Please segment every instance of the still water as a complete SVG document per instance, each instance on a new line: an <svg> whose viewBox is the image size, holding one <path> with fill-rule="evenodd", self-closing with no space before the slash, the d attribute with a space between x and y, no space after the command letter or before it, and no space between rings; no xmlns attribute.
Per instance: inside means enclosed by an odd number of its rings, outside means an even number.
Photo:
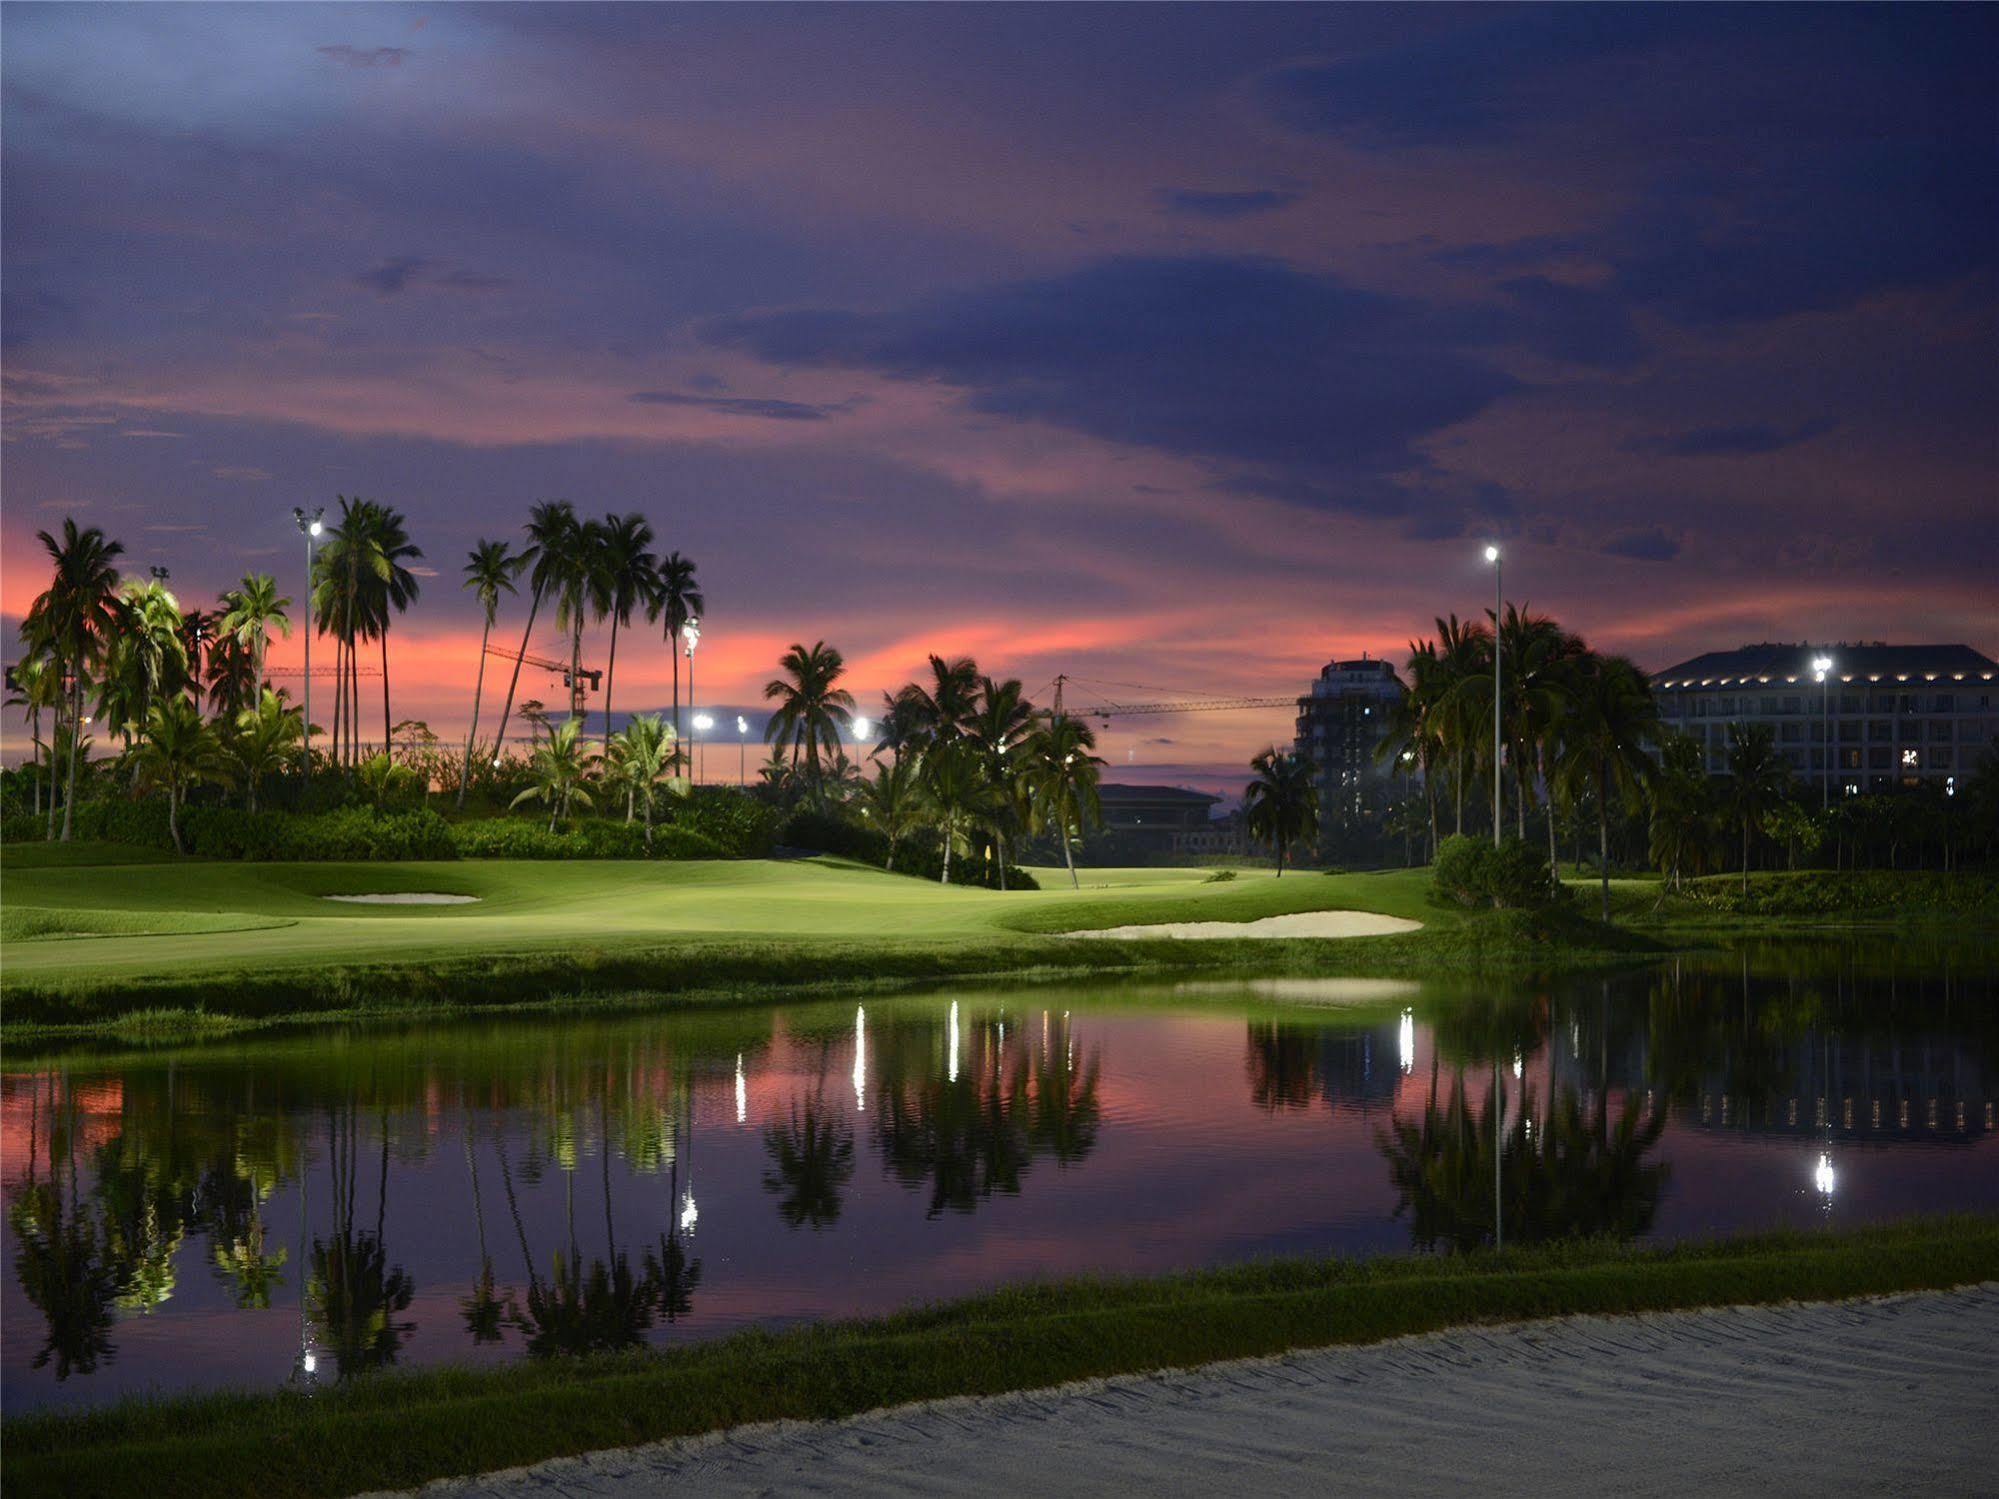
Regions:
<svg viewBox="0 0 1999 1499"><path fill-rule="evenodd" d="M707 1337L743 1326L889 1310L1029 1276L1173 1270L1286 1253L1440 1250L1489 1242L1494 1231L1493 1092L1500 1098L1500 1225L1509 1244L1589 1232L1661 1241L1778 1224L1852 1223L1946 1209L1999 1210L1999 965L1992 954L1890 947L1768 947L1626 973L1473 992L1376 980L988 989L677 1016L528 1020L314 1034L158 1054L10 1059L0 1089L6 1212L0 1401L8 1411L103 1400L128 1391L329 1382L393 1364L502 1359Z"/></svg>

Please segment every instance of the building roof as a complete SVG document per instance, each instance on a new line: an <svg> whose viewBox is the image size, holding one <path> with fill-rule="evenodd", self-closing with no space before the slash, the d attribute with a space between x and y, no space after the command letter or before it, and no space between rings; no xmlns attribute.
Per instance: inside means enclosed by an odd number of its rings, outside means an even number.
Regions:
<svg viewBox="0 0 1999 1499"><path fill-rule="evenodd" d="M1893 645L1875 642L1855 644L1761 643L1728 651L1708 652L1653 674L1654 685L1666 687L1712 685L1769 679L1811 681L1811 658L1825 653L1834 659L1833 675L1843 681L1887 677L1988 678L1999 671L1999 663L1965 644Z"/></svg>

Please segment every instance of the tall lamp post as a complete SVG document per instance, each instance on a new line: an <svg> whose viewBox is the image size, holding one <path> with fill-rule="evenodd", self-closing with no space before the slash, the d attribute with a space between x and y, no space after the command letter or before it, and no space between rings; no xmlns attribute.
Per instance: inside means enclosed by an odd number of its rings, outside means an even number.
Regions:
<svg viewBox="0 0 1999 1499"><path fill-rule="evenodd" d="M690 616L683 624L681 629L684 651L688 664L689 708L693 709L695 698L694 669L694 655L700 639L701 628L698 616ZM690 757L690 775L694 771Z"/></svg>
<svg viewBox="0 0 1999 1499"><path fill-rule="evenodd" d="M293 507L294 522L306 540L306 569L303 694L304 702L302 725L302 772L308 784L310 779L311 695L310 643L313 632L311 591L316 539L323 533L323 507L316 507L309 512L301 507Z"/></svg>
<svg viewBox="0 0 1999 1499"><path fill-rule="evenodd" d="M1822 726L1823 736L1822 759L1822 810L1829 809L1830 779L1834 750L1829 717L1829 679L1835 663L1831 655L1821 655L1814 658L1812 664L1816 681L1822 686Z"/></svg>
<svg viewBox="0 0 1999 1499"><path fill-rule="evenodd" d="M748 726L745 716L737 715L736 724L739 735L739 789L746 789L746 749Z"/></svg>
<svg viewBox="0 0 1999 1499"><path fill-rule="evenodd" d="M705 713L696 713L690 723L695 733L695 743L696 753L703 756L702 764L705 769L705 754L703 754L703 742L700 736L712 728L714 724L713 718ZM698 769L695 777L697 784L700 779L700 771Z"/></svg>
<svg viewBox="0 0 1999 1499"><path fill-rule="evenodd" d="M1493 840L1496 847L1501 843L1502 809L1501 727L1501 636L1503 605L1503 571L1500 549L1495 544L1488 544L1484 552L1485 559L1495 569L1495 603L1493 637L1494 671L1494 701L1493 724L1494 746L1493 777Z"/></svg>

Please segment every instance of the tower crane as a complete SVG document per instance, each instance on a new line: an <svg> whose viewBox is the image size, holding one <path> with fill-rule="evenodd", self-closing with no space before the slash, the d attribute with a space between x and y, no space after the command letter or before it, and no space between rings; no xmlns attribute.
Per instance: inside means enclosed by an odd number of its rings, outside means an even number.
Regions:
<svg viewBox="0 0 1999 1499"><path fill-rule="evenodd" d="M1201 712L1280 708L1295 709L1299 698L1294 695L1285 697L1252 697L1208 698L1173 701L1103 701L1083 709L1084 716L1103 720L1107 724L1111 717L1151 716ZM1063 711L1064 686L1070 680L1066 673L1055 677L1054 711L1059 717Z"/></svg>
<svg viewBox="0 0 1999 1499"><path fill-rule="evenodd" d="M573 716L582 716L585 710L586 690L593 693L600 690L603 673L600 669L578 668L573 671L570 663L564 660L527 651L517 652L488 643L486 653L507 661L515 661L540 668L558 676L570 692L570 711Z"/></svg>

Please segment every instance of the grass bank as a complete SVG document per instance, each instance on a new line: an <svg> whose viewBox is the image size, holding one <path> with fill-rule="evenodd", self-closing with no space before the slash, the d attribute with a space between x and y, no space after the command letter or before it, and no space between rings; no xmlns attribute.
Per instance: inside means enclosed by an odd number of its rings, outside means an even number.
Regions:
<svg viewBox="0 0 1999 1499"><path fill-rule="evenodd" d="M1451 1326L1583 1313L1629 1313L1726 1304L1761 1304L1941 1288L1999 1278L1999 1219L1953 1217L1838 1233L1789 1232L1653 1251L1589 1242L1455 1257L1295 1260L1153 1279L1089 1280L1022 1287L880 1319L747 1334L661 1353L381 1375L307 1396L294 1392L126 1401L99 1411L9 1419L2 1428L10 1496L333 1496L780 1418L832 1419L909 1401L1037 1388L1074 1380L1402 1336Z"/></svg>
<svg viewBox="0 0 1999 1499"><path fill-rule="evenodd" d="M0 872L6 1038L72 1035L167 1036L311 1021L533 1007L719 1001L974 977L1079 975L1168 971L1415 975L1627 961L1658 951L1658 944L1569 915L1544 919L1432 908L1424 870L1334 876L1249 873L1215 884L1199 869L1090 870L1080 892L1052 874L1041 891L1007 893L936 885L833 859L651 863L642 861L248 864L177 860L135 862L108 848L101 863L74 846L53 860L11 848ZM1364 910L1423 921L1421 932L1339 941L1069 941L1064 931L1195 920L1239 921L1319 910ZM326 895L396 892L473 896L471 904L359 906L328 901Z"/></svg>

